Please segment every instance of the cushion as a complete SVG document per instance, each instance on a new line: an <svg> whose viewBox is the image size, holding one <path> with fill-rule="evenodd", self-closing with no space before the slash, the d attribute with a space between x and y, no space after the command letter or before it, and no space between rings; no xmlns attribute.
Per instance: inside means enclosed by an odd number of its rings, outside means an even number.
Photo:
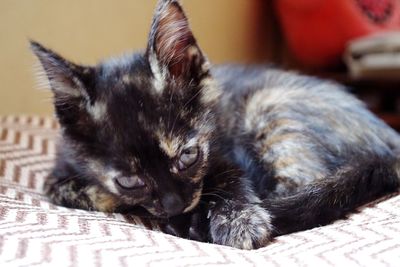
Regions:
<svg viewBox="0 0 400 267"><path fill-rule="evenodd" d="M47 173L51 170L55 153L55 142L59 130L56 121L51 117L28 116L2 116L0 120L0 266L113 266L244 266L326 266L330 265L353 266L397 266L400 262L400 194L392 195L365 206L345 220L340 220L330 225L279 237L266 247L257 250L247 251L211 244L182 239L159 232L153 222L132 216L123 216L119 214L109 214L64 208L51 204L41 191Z"/></svg>

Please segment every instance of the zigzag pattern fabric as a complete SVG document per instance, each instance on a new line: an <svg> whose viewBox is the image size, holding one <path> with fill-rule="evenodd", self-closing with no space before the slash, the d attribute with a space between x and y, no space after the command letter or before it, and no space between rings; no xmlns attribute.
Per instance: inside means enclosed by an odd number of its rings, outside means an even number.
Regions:
<svg viewBox="0 0 400 267"><path fill-rule="evenodd" d="M334 224L280 237L267 247L252 251L244 251L227 247L181 239L161 233L152 222L137 217L69 209L51 204L42 193L42 187L45 178L52 166L55 152L55 142L59 130L56 121L50 117L27 116L2 116L0 120L0 266L82 266L86 267L99 266L281 266L400 266L400 194L390 196L361 208L359 213L351 215L349 219L338 221Z"/></svg>

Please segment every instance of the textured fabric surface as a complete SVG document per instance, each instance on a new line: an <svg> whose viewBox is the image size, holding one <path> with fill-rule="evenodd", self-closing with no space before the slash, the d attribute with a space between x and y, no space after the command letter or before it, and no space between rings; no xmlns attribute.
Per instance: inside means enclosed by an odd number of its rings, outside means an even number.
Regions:
<svg viewBox="0 0 400 267"><path fill-rule="evenodd" d="M167 235L154 230L149 230L152 226L151 222L139 218L69 209L52 205L42 194L41 189L46 175L53 164L57 131L57 124L54 119L30 116L9 117L0 117L0 266L86 266L204 266L386 266L400 266L400 195L391 196L366 206L346 220L341 220L331 225L280 237L267 247L252 251L243 251L232 248L186 240Z"/></svg>

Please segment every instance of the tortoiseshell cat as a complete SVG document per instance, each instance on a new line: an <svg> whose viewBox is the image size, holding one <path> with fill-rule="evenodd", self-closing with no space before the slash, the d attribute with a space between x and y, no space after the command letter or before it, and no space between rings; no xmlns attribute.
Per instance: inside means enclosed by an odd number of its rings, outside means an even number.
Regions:
<svg viewBox="0 0 400 267"><path fill-rule="evenodd" d="M167 0L159 2L152 25L146 52L111 59L92 67L75 65L33 41L31 46L41 63L48 78L54 97L55 110L62 129L62 136L59 142L56 164L45 185L45 190L54 203L70 207L111 212L133 212L136 207L142 207L156 217L169 218L163 228L167 232L182 236L245 249L257 248L266 245L274 236L324 225L344 216L358 206L380 196L397 190L399 186L399 169L397 157L400 146L399 135L364 108L363 104L347 93L342 86L331 82L264 67L221 66L211 67L197 44L178 1Z"/></svg>

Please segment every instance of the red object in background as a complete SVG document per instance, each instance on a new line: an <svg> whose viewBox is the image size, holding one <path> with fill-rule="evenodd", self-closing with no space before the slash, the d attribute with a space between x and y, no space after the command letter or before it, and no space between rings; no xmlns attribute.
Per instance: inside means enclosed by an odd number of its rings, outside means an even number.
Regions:
<svg viewBox="0 0 400 267"><path fill-rule="evenodd" d="M382 31L393 30L400 30L400 0L276 0L276 7L285 36L291 50L300 62L309 67L320 67L331 66L339 63L346 45L348 41L358 37Z"/></svg>

